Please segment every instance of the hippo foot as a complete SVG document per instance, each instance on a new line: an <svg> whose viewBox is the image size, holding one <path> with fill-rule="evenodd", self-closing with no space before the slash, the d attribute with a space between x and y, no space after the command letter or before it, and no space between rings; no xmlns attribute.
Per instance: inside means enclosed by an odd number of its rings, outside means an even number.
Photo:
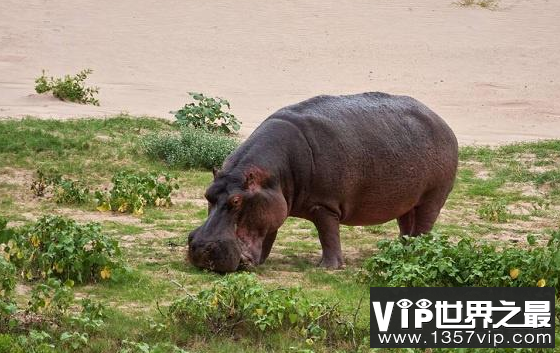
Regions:
<svg viewBox="0 0 560 353"><path fill-rule="evenodd" d="M319 266L329 269L341 269L344 265L341 257L335 256L331 257L327 257L323 256L319 264Z"/></svg>

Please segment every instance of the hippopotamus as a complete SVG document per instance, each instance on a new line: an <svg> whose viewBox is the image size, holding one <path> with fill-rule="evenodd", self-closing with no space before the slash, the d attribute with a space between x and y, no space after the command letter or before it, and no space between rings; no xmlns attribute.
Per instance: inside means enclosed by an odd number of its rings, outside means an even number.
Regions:
<svg viewBox="0 0 560 353"><path fill-rule="evenodd" d="M224 162L220 170L215 170L213 181L204 194L208 204L208 217L204 224L190 233L188 239L188 260L197 267L224 273L262 264L268 257L280 227L288 216L302 218L313 222L317 229L322 250L321 266L334 269L343 267L343 259L338 225L377 225L397 218L401 236L418 236L431 230L453 186L458 163L458 143L450 127L436 113L412 97L373 92L360 94L336 96L321 95L278 110L265 120Z"/></svg>

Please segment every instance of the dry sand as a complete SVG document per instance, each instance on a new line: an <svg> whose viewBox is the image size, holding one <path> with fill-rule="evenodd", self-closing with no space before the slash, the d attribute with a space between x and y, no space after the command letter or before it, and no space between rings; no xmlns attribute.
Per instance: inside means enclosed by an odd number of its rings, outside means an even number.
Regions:
<svg viewBox="0 0 560 353"><path fill-rule="evenodd" d="M498 11L460 7L447 0L274 0L209 0L205 1L185 0L0 0L0 116L13 117L28 115L59 118L112 115L120 112L171 118L168 111L184 104L188 90L229 98L236 115L244 121L243 134L247 134L276 109L318 94L342 94L366 91L381 91L415 96L445 118L456 132L461 143L495 143L542 138L560 138L560 5L557 0L502 0ZM84 68L95 69L89 82L100 87L101 108L62 102L51 97L34 94L34 80L44 68L54 75L74 73Z"/></svg>

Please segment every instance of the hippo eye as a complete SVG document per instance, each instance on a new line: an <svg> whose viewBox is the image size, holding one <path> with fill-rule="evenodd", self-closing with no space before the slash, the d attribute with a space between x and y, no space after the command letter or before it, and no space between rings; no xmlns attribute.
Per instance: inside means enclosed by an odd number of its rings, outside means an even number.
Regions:
<svg viewBox="0 0 560 353"><path fill-rule="evenodd" d="M236 207L236 208L240 206L242 201L242 197L239 195L235 195L229 199L229 203L232 207Z"/></svg>

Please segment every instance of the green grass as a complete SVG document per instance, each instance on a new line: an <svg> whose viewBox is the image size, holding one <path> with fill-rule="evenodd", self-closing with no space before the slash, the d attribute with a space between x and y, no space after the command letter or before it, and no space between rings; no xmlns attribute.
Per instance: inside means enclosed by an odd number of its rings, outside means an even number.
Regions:
<svg viewBox="0 0 560 353"><path fill-rule="evenodd" d="M124 166L138 170L166 170L165 165L151 162L138 149L138 142L141 137L151 131L169 131L174 129L168 121L144 118L135 118L128 116L120 116L112 119L87 119L63 121L27 118L22 120L5 120L0 123L0 166L30 169L41 169L48 172L55 172L71 176L87 182L101 180L113 174Z"/></svg>
<svg viewBox="0 0 560 353"><path fill-rule="evenodd" d="M75 287L77 294L98 299L110 307L105 328L90 338L90 343L84 352L118 352L123 339L153 343L170 341L191 352L254 352L289 351L291 347L319 352L352 351L354 344L344 339L328 343L318 341L310 348L293 332L278 332L262 337L210 337L193 335L178 329L157 333L149 327L149 318L159 319L158 302L161 310L183 293L178 284L195 294L221 276L197 269L185 262L187 233L203 222L207 214L203 193L214 177L209 171L176 169L148 158L139 149L141 139L149 134L174 132L176 128L164 120L120 116L112 119L89 119L62 121L31 119L0 121L0 213L11 221L23 223L46 213L65 214L82 222L95 220L100 222L105 233L121 241L126 262L131 272L118 276L114 282L93 284ZM560 140L507 145L495 148L483 147L461 147L460 152L460 167L455 187L435 227L435 231L452 239L468 236L504 243L519 242L520 246L528 233L534 234L538 242L547 242L549 231L558 229L560 215ZM365 260L375 253L377 240L397 238L398 234L397 222L363 227L340 227L346 268L340 271L327 271L316 267L321 255L317 233L312 223L290 217L281 228L269 259L253 271L269 287L300 285L306 294L340 303L341 311L353 316L358 307L356 332L366 338L369 327L368 286L357 281L356 274ZM108 186L114 173L123 169L143 171L168 172L177 177L180 189L171 195L174 205L167 209L148 207L143 215L138 216L96 212L94 202L79 207L58 205L48 198L36 199L29 189L30 180L37 169L56 172L83 182L91 189ZM21 294L18 302L26 303L26 294Z"/></svg>

